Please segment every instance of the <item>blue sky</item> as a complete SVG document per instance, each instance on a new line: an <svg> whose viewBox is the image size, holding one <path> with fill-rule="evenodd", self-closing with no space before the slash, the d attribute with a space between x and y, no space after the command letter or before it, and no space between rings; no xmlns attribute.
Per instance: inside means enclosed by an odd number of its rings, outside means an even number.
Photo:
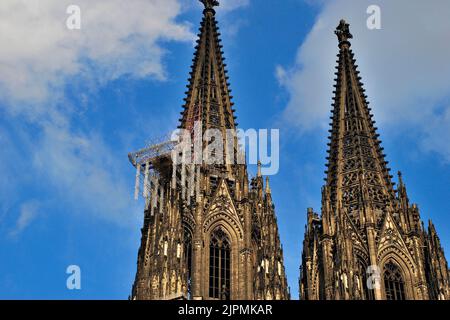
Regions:
<svg viewBox="0 0 450 320"><path fill-rule="evenodd" d="M193 43L201 16L201 4L194 0L154 0L112 1L4 0L0 6L0 39L3 44L0 56L0 205L0 298L123 299L128 297L135 274L143 204L133 200L134 171L127 159L128 154L176 128L193 52ZM425 1L307 0L222 0L218 15L239 124L243 128L280 128L280 173L270 178L292 296L298 297L298 269L307 206L319 211L326 151L327 121L331 106L333 76L337 43L333 31L341 17L348 19L354 37L352 43L392 172L402 171L411 201L418 203L423 220L433 218L446 252L450 250L449 226L450 196L450 65L447 60L450 55L450 23L446 15L450 10L448 0L435 0L433 8ZM67 31L65 24L67 5L80 4L82 15L82 30ZM375 3L381 7L382 30L370 30L366 28L367 6ZM65 269L72 264L81 266L81 290L67 290Z"/></svg>

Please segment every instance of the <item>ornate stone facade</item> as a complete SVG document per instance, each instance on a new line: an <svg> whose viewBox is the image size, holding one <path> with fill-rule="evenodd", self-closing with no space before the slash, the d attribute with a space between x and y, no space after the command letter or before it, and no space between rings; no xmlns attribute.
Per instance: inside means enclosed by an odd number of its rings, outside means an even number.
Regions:
<svg viewBox="0 0 450 320"><path fill-rule="evenodd" d="M169 154L162 154L148 160L145 166L146 178L145 192L152 194L146 204L140 249L138 255L137 272L131 298L138 299L290 299L283 261L283 253L279 237L276 218L268 180L264 183L259 166L257 177L249 181L246 164L198 164L192 165L174 164ZM179 127L194 134L196 123L200 123L204 132L208 129L220 130L226 137L226 130L236 128L232 98L223 56L222 47L214 9L219 2L211 0L202 0L205 6L184 105ZM235 156L239 152L232 147L231 153Z"/></svg>
<svg viewBox="0 0 450 320"><path fill-rule="evenodd" d="M325 299L388 299L392 300L413 299L450 299L449 276L448 266L434 226L430 220L427 231L423 226L417 205L410 203L400 172L398 187L395 191L383 151L364 91L349 40L352 36L347 23L342 20L335 32L339 41L338 61L330 136L326 183L322 190L322 205L321 216L309 209L303 245L302 264L300 270L300 298L308 300Z"/></svg>

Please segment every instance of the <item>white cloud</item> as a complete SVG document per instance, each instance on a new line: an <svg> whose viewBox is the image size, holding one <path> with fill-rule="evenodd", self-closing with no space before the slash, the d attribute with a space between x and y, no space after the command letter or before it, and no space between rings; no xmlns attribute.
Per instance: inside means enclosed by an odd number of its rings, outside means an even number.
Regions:
<svg viewBox="0 0 450 320"><path fill-rule="evenodd" d="M450 106L448 106L440 116L431 117L430 122L427 123L424 130L424 136L421 143L424 150L431 151L442 155L445 161L450 162L450 149L449 145L450 129Z"/></svg>
<svg viewBox="0 0 450 320"><path fill-rule="evenodd" d="M69 204L68 210L86 214L123 225L129 225L143 210L132 199L133 176L128 176L124 164L127 152L114 150L96 130L76 128L78 111L86 106L72 106L65 98L65 89L69 88L84 98L92 90L120 77L151 78L159 81L167 79L163 59L166 53L164 46L167 41L191 42L194 38L190 24L177 20L187 0L109 0L101 1L79 0L2 0L0 4L0 40L2 47L0 54L0 109L11 123L11 127L0 127L0 140L6 148L0 157L0 175L7 178L0 183L0 190L9 191L0 195L2 202L0 207L3 217L13 205L3 198L11 199L9 190L22 189L27 183L38 184L44 189L50 199L59 199L59 203ZM66 26L67 15L66 10L71 3L81 7L81 30L69 30ZM14 233L19 234L35 216L29 205L21 211ZM227 12L248 4L248 0L235 0L222 3L222 11ZM33 174L25 176L32 181L24 181L23 167ZM21 154L28 154L25 159Z"/></svg>
<svg viewBox="0 0 450 320"><path fill-rule="evenodd" d="M290 98L284 114L286 120L303 132L327 127L330 112L336 62L337 40L333 32L341 18L348 20L354 38L351 42L363 81L377 121L396 131L408 129L410 133L425 137L425 141L435 147L427 147L440 153L446 160L450 161L450 145L442 142L442 134L450 135L450 122L441 116L448 113L449 105L442 105L450 95L450 65L447 60L450 55L450 46L446 40L450 32L450 21L447 16L450 11L450 2L445 0L434 0L432 6L425 1L389 0L380 0L375 3L381 7L382 30L369 30L366 25L368 6L374 4L372 0L330 0L321 2L321 10L312 29L299 49L294 66L289 68L278 67L276 73L281 85L289 91Z"/></svg>
<svg viewBox="0 0 450 320"><path fill-rule="evenodd" d="M10 231L9 235L12 237L16 237L20 235L37 217L40 204L37 200L32 200L22 204L20 208L20 213L15 225L14 229Z"/></svg>
<svg viewBox="0 0 450 320"><path fill-rule="evenodd" d="M8 179L0 184L2 190L18 189L22 191L27 183L40 186L50 199L60 199L59 203L70 204L68 210L87 214L121 224L127 224L136 217L138 205L132 201L132 190L128 189L132 182L121 165L126 159L126 152L118 155L94 129L80 129L76 127L78 106L70 106L64 95L66 87L70 87L76 94L85 95L84 89L91 90L123 76L164 80L166 76L163 60L165 54L164 41L191 41L193 37L188 24L176 21L182 10L178 0L116 0L100 1L78 0L74 2L66 0L2 0L0 4L0 40L2 47L0 54L0 112L12 126L0 126L0 140L4 140L6 147L0 157L0 174ZM66 29L67 8L71 3L81 7L81 31ZM36 215L31 206L25 206L21 212L13 234L19 234ZM12 203L3 201L7 195L2 193L2 216L12 207ZM33 174L24 175L24 168Z"/></svg>
<svg viewBox="0 0 450 320"><path fill-rule="evenodd" d="M102 83L126 75L137 77L151 77L162 80L166 77L162 59L165 52L160 41L191 41L193 36L186 23L177 23L176 18L180 13L180 6L177 0L115 0L101 1L77 0L76 4L81 8L81 30L69 30L66 26L66 21L69 16L66 12L67 7L74 1L62 0L2 0L0 4L0 40L2 47L0 54L0 99L7 103L9 111L17 112L28 111L33 113L46 112L45 108L37 108L36 104L60 97L66 83L75 76L89 79L94 83Z"/></svg>
<svg viewBox="0 0 450 320"><path fill-rule="evenodd" d="M52 197L62 199L70 203L73 212L78 213L88 212L95 217L125 225L135 222L138 205L132 199L133 176L124 175L123 168L118 164L123 161L117 161L117 156L126 159L126 155L117 155L105 144L101 136L94 132L84 133L69 128L68 124L62 123L49 122L43 126L43 139L35 145L32 151L33 156L32 163L38 174L36 176L42 178L44 183L52 187L53 192Z"/></svg>
<svg viewBox="0 0 450 320"><path fill-rule="evenodd" d="M225 12L227 12L235 10L239 8L248 6L250 4L250 0L219 0L220 4L220 11Z"/></svg>
<svg viewBox="0 0 450 320"><path fill-rule="evenodd" d="M20 159L20 153L13 144L11 135L7 131L0 127L0 137L1 153L2 157L0 163L0 177L1 175L0 184L0 223L2 222L3 218L12 206L15 200L15 195L17 195L16 185L18 178L14 173L19 171L22 169L17 164L18 162L14 159Z"/></svg>

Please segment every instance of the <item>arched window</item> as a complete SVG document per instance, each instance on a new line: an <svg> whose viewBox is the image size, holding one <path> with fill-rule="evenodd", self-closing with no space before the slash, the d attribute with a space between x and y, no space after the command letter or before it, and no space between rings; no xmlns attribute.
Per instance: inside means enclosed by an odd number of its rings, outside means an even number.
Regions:
<svg viewBox="0 0 450 320"><path fill-rule="evenodd" d="M186 276L187 284L186 283L188 298L189 300L191 297L191 286L192 264L192 234L188 228L184 228L184 260L186 264L187 272Z"/></svg>
<svg viewBox="0 0 450 320"><path fill-rule="evenodd" d="M229 238L221 228L218 228L211 234L210 247L209 284L209 297L217 299L226 300L230 298L230 255L231 251Z"/></svg>
<svg viewBox="0 0 450 320"><path fill-rule="evenodd" d="M405 296L404 283L399 267L392 262L388 262L384 267L384 281L386 296L386 300L405 300Z"/></svg>

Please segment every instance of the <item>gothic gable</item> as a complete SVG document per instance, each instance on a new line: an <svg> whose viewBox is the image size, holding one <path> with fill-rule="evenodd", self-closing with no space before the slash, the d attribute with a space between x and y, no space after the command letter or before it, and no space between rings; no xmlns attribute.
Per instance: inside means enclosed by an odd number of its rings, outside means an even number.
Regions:
<svg viewBox="0 0 450 320"><path fill-rule="evenodd" d="M378 246L378 256L380 260L385 256L391 252L395 252L399 257L403 257L406 263L408 263L414 273L415 267L414 260L410 253L397 224L390 213L391 212L387 212L381 229L379 241Z"/></svg>
<svg viewBox="0 0 450 320"><path fill-rule="evenodd" d="M355 250L359 252L362 257L367 258L368 256L368 252L367 243L361 236L352 220L349 216L345 210L344 213L344 218L346 221L346 231L351 237L353 245Z"/></svg>
<svg viewBox="0 0 450 320"><path fill-rule="evenodd" d="M207 232L213 224L219 220L226 221L229 226L233 228L236 233L241 240L243 237L243 227L240 220L233 200L230 193L227 185L224 179L222 179L219 186L216 191L215 195L214 195L206 212L205 218L203 226L205 232Z"/></svg>

